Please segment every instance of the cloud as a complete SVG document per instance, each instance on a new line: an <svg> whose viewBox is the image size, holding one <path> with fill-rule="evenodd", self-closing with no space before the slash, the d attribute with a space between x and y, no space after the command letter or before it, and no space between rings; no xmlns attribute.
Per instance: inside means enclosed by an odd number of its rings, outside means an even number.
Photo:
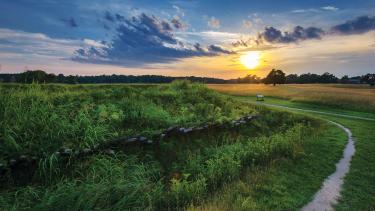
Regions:
<svg viewBox="0 0 375 211"><path fill-rule="evenodd" d="M104 15L105 20L112 22L116 21L115 20L115 17L108 11L106 11Z"/></svg>
<svg viewBox="0 0 375 211"><path fill-rule="evenodd" d="M332 6L324 6L326 7L321 7L321 9L331 11L335 11L340 10L336 7Z"/></svg>
<svg viewBox="0 0 375 211"><path fill-rule="evenodd" d="M215 17L211 17L211 19L207 22L209 23L207 23L209 27L217 29L220 28L220 20L216 19Z"/></svg>
<svg viewBox="0 0 375 211"><path fill-rule="evenodd" d="M227 50L220 46L216 45L209 45L208 48L209 51L212 52L216 53L229 54L234 54L234 52L229 50Z"/></svg>
<svg viewBox="0 0 375 211"><path fill-rule="evenodd" d="M248 29L252 27L253 25L253 23L249 20L244 20L243 19L242 24L243 27Z"/></svg>
<svg viewBox="0 0 375 211"><path fill-rule="evenodd" d="M229 54L234 52L226 50L220 46L212 45L205 48L198 44L192 45L181 41L175 37L171 23L154 16L149 16L143 13L142 14L126 19L120 23L112 40L103 46L93 46L86 48L82 48L76 51L72 59L76 61L92 63L111 64L126 66L142 66L154 63L167 63L184 58L203 56L214 56L222 54Z"/></svg>
<svg viewBox="0 0 375 211"><path fill-rule="evenodd" d="M268 42L273 43L289 43L296 42L304 40L313 39L321 39L321 36L325 34L323 30L319 28L313 27L304 28L300 26L296 26L292 31L288 32L284 32L284 33L277 29L273 27L266 27L264 31L260 35L261 38Z"/></svg>
<svg viewBox="0 0 375 211"><path fill-rule="evenodd" d="M0 28L0 52L5 52L20 56L25 58L34 57L54 57L61 58L69 57L75 50L81 46L93 45L98 44L91 40L83 40L85 41L78 40L58 39L54 39L45 35L41 33L32 33L26 32Z"/></svg>
<svg viewBox="0 0 375 211"><path fill-rule="evenodd" d="M308 9L298 9L290 11L293 13L302 13L315 12L319 12L319 10L317 9L312 8Z"/></svg>
<svg viewBox="0 0 375 211"><path fill-rule="evenodd" d="M355 18L356 19L346 21L345 23L336 25L331 28L331 32L337 34L345 35L356 34L360 34L368 32L368 31L375 30L375 16L362 16Z"/></svg>
<svg viewBox="0 0 375 211"><path fill-rule="evenodd" d="M78 25L74 18L72 17L68 19L62 19L60 20L68 26L74 28L78 27Z"/></svg>
<svg viewBox="0 0 375 211"><path fill-rule="evenodd" d="M183 10L179 7L176 5L171 6L176 10L177 14L181 16L185 16L185 14Z"/></svg>
<svg viewBox="0 0 375 211"><path fill-rule="evenodd" d="M172 18L171 22L176 29L186 29L187 27L187 25L181 21L179 17L177 16L176 16Z"/></svg>

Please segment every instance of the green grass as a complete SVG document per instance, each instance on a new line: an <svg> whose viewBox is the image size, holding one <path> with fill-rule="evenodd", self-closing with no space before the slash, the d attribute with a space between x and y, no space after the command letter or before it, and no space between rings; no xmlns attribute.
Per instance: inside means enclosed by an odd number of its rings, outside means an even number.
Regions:
<svg viewBox="0 0 375 211"><path fill-rule="evenodd" d="M340 159L346 140L346 134L339 128L334 125L326 123L320 128L318 133L304 141L303 154L299 159L276 159L272 161L270 165L248 169L239 180L224 186L221 191L217 193L204 205L197 207L189 207L193 210L297 210L310 201L311 198L320 187L323 180L335 170L335 162Z"/></svg>
<svg viewBox="0 0 375 211"><path fill-rule="evenodd" d="M352 131L355 143L356 152L352 159L350 170L344 181L342 196L336 208L338 210L371 210L375 209L375 164L375 158L374 154L375 146L374 138L375 125L375 121L370 121L354 119L317 114L314 113L313 116L334 121L339 123L347 127ZM274 98L267 98L265 102L267 103L297 108L308 109L352 115L360 116L361 117L374 118L374 114L363 112L359 112L351 111L341 112L341 109L335 109L302 103L292 102L285 100ZM248 98L242 98L249 102L253 102L255 101ZM303 113L305 112L292 111L298 113ZM277 109L281 111L286 109ZM307 111L306 115L310 115Z"/></svg>
<svg viewBox="0 0 375 211"><path fill-rule="evenodd" d="M203 204L210 196L226 184L237 181L247 169L254 169L270 165L276 160L292 161L302 159L307 156L305 149L311 137L316 137L322 126L322 122L312 118L272 110L243 103L217 93L200 84L194 84L184 81L179 81L166 85L134 86L114 85L86 85L82 86L54 85L1 85L0 96L0 162L18 154L27 154L46 157L40 161L37 173L29 184L25 185L12 180L0 181L0 210L122 210L126 209L149 210L181 209L192 204ZM80 160L71 160L65 164L50 154L62 146L80 148L96 145L119 136L151 135L173 125L194 126L207 122L222 122L234 119L247 114L255 114L259 116L246 127L242 127L235 130L214 130L188 138L171 138L161 143L157 150L149 149L119 149L114 156L99 153Z"/></svg>

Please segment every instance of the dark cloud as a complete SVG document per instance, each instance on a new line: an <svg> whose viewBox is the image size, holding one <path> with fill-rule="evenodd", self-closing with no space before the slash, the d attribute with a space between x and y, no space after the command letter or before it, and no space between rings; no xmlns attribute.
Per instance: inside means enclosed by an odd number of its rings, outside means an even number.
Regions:
<svg viewBox="0 0 375 211"><path fill-rule="evenodd" d="M212 56L233 53L218 46L212 45L207 48L203 48L200 44L191 45L180 41L174 36L171 23L153 16L149 16L145 14L141 14L141 15L125 19L120 23L116 30L116 34L109 43L100 47L92 47L76 50L73 60L78 61L96 63L117 64L127 66L140 66L151 63L166 63L183 58L202 56Z"/></svg>
<svg viewBox="0 0 375 211"><path fill-rule="evenodd" d="M375 16L361 16L351 20L345 22L345 23L333 26L331 29L331 32L344 35L347 34L358 34L365 33L372 30L375 30Z"/></svg>
<svg viewBox="0 0 375 211"><path fill-rule="evenodd" d="M104 19L108 21L113 22L115 21L115 17L108 11L106 11L104 15Z"/></svg>
<svg viewBox="0 0 375 211"><path fill-rule="evenodd" d="M62 19L60 20L68 26L73 28L78 27L78 25L74 18L72 17L68 19Z"/></svg>
<svg viewBox="0 0 375 211"><path fill-rule="evenodd" d="M125 19L125 17L117 13L116 12L115 16L118 21L124 21Z"/></svg>
<svg viewBox="0 0 375 211"><path fill-rule="evenodd" d="M176 29L184 29L186 28L186 24L183 23L178 17L174 17L171 21L171 22Z"/></svg>
<svg viewBox="0 0 375 211"><path fill-rule="evenodd" d="M232 54L235 52L227 50L221 47L222 46L213 45L209 45L208 48L209 51L212 52L217 53L228 54Z"/></svg>
<svg viewBox="0 0 375 211"><path fill-rule="evenodd" d="M294 31L286 32L282 32L279 30L273 27L266 27L264 31L260 35L261 38L268 42L275 43L289 43L296 42L304 40L313 39L321 39L321 36L325 34L323 30L319 28L313 27L304 28L300 26L296 26L293 30Z"/></svg>

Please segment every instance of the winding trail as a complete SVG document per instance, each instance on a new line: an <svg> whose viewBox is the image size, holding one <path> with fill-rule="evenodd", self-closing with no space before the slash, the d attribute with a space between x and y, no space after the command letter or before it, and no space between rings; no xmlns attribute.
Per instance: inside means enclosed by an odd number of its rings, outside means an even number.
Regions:
<svg viewBox="0 0 375 211"><path fill-rule="evenodd" d="M315 195L312 201L310 202L301 209L304 211L309 211L332 210L333 208L332 206L336 204L340 196L340 193L345 175L349 172L350 164L351 159L355 152L355 148L353 139L351 131L347 128L342 125L332 121L328 121L331 123L336 125L341 128L347 133L348 137L348 141L344 150L343 156L340 160L336 165L336 171L327 178L325 180L321 188Z"/></svg>
<svg viewBox="0 0 375 211"><path fill-rule="evenodd" d="M348 141L345 148L343 152L343 156L337 164L336 162L336 171L325 179L322 186L318 192L314 196L313 200L311 201L300 210L304 211L314 211L333 210L333 207L337 202L339 198L342 187L344 181L343 180L345 176L349 171L350 167L350 162L352 157L355 153L355 147L351 131L344 126L338 123L329 120L325 120L331 123L336 125L341 128L345 131L348 137ZM333 113L313 110L296 108L278 105L265 103L255 102L255 104L268 106L298 111L314 113L329 115L348 118L364 120L375 121L375 119L371 118L361 117L356 116Z"/></svg>

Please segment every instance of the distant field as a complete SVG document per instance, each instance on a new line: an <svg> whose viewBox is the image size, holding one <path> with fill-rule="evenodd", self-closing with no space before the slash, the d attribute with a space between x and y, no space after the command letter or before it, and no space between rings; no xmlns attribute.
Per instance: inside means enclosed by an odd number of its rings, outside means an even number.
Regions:
<svg viewBox="0 0 375 211"><path fill-rule="evenodd" d="M304 102L330 106L352 110L372 112L375 112L375 88L365 85L336 85L330 84L326 85L320 84L294 84L271 86L273 85L253 84L213 84L207 86L210 88L226 94L245 96L255 96L258 92L266 96L276 97L286 99L297 102Z"/></svg>

